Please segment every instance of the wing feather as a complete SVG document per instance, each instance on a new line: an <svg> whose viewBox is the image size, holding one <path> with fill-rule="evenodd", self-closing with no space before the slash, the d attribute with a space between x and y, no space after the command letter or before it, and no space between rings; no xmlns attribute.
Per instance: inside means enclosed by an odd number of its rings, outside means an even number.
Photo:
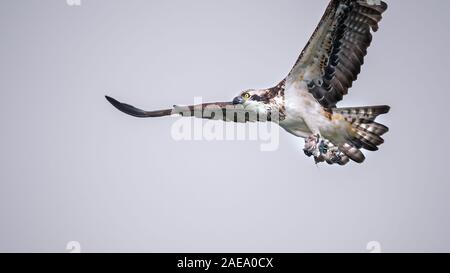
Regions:
<svg viewBox="0 0 450 273"><path fill-rule="evenodd" d="M231 102L220 102L186 106L178 106L176 105L170 109L151 111L146 111L124 103L120 102L113 98L106 96L106 98L115 108L124 113L135 117L142 118L164 117L165 116L179 115L185 117L193 117L214 120L221 120L231 122L243 123L250 122L263 122L271 120L271 116L257 113L248 109L243 108L241 105L235 105Z"/></svg>
<svg viewBox="0 0 450 273"><path fill-rule="evenodd" d="M387 8L387 4L381 0L379 4L370 5L368 0L332 0L328 6L318 26L286 79L287 84L299 81L305 81L311 94L326 108L334 108L339 101L346 95L361 71L361 67L364 63L364 58L367 54L367 50L372 41L372 32L378 31L378 24Z"/></svg>

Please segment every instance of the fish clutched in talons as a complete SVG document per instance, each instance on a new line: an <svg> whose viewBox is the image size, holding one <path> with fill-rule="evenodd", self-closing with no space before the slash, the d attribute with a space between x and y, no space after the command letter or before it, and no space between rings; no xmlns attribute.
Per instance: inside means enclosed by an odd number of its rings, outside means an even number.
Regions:
<svg viewBox="0 0 450 273"><path fill-rule="evenodd" d="M305 139L305 143L304 152L308 157L314 157L315 163L317 164L325 162L331 165L335 164L344 165L349 162L349 158L337 147L332 143L328 140L323 138L318 134L309 137Z"/></svg>
<svg viewBox="0 0 450 273"><path fill-rule="evenodd" d="M312 135L305 139L305 146L303 150L304 150L305 155L306 155L309 157L313 156L316 157L320 156L321 152L325 147L319 148L325 143L321 142L321 138L319 134L315 134L317 135Z"/></svg>

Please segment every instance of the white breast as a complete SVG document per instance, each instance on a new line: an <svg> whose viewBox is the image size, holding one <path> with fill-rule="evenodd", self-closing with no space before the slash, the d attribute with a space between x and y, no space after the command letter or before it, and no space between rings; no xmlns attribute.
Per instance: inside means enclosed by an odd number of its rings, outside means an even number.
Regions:
<svg viewBox="0 0 450 273"><path fill-rule="evenodd" d="M309 120L316 119L322 109L320 105L308 91L305 82L298 82L286 87L285 94L285 109L286 119L279 123L281 127L287 131L299 137L307 137L312 134L312 130L306 124L305 120Z"/></svg>

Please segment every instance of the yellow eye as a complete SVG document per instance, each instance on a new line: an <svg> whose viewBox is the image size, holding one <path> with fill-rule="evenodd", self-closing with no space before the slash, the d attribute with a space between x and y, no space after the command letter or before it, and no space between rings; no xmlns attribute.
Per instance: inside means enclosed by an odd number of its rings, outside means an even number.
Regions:
<svg viewBox="0 0 450 273"><path fill-rule="evenodd" d="M245 95L244 93L242 97L246 100L248 100L251 96L249 93L245 93Z"/></svg>

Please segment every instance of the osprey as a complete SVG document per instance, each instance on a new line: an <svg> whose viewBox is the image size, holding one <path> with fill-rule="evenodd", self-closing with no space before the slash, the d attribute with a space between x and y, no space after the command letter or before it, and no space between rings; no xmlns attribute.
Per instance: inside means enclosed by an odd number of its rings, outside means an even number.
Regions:
<svg viewBox="0 0 450 273"><path fill-rule="evenodd" d="M314 157L316 163L323 162L334 164L345 165L351 160L360 164L366 159L361 150L377 151L379 146L384 142L382 135L388 132L388 127L374 121L378 116L389 112L390 106L381 106L337 108L336 104L343 99L359 74L372 39L372 31L376 32L383 13L387 10L387 4L379 0L331 0L318 26L287 77L274 87L266 89L253 89L242 92L231 101L227 102L201 104L156 111L144 111L106 96L107 100L120 111L133 116L143 118L168 116L174 114L236 122L274 122L291 134L305 139L304 151L307 156Z"/></svg>

